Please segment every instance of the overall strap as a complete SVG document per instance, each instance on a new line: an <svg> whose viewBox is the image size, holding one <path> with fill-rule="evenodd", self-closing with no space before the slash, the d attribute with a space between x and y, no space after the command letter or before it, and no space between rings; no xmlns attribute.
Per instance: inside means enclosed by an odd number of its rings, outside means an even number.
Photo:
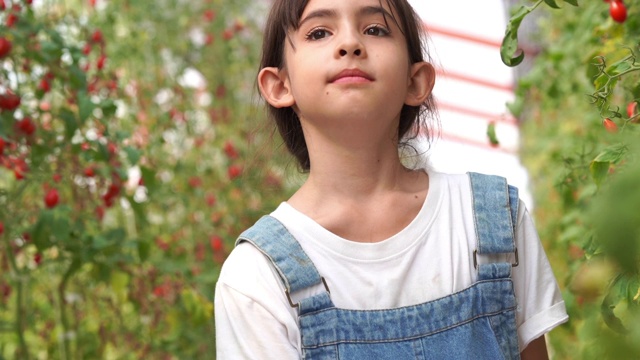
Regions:
<svg viewBox="0 0 640 360"><path fill-rule="evenodd" d="M328 295L329 290L325 281L320 275L315 266L298 242L290 233L282 223L273 217L267 215L258 220L253 226L242 233L236 241L236 246L244 241L251 243L269 259L275 267L285 288L285 293L292 307L300 307L300 311L311 308L315 309L325 307L333 306ZM327 291L302 301L299 305L292 302L290 294L317 285L322 283Z"/></svg>
<svg viewBox="0 0 640 360"><path fill-rule="evenodd" d="M506 179L500 176L488 175L470 172L468 173L471 185L473 204L473 212L476 235L478 240L477 248L474 252L474 264L477 268L477 255L509 253L515 253L515 260L514 264L504 263L497 263L483 264L478 267L479 275L479 280L493 279L510 277L511 267L518 266L518 255L515 243L515 234L519 201L517 188L508 185Z"/></svg>

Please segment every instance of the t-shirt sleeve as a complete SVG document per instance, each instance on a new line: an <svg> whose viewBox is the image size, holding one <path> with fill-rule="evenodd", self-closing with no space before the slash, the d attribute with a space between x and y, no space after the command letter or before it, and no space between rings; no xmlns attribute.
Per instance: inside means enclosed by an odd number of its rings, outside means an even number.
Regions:
<svg viewBox="0 0 640 360"><path fill-rule="evenodd" d="M299 332L297 328L297 321L288 304L283 304L283 290L276 275L264 255L249 243L244 243L236 247L224 264L216 286L214 303L215 307L216 345L217 359L225 360L230 359L300 359Z"/></svg>
<svg viewBox="0 0 640 360"><path fill-rule="evenodd" d="M545 334L557 326L567 321L568 317L560 290L530 215L523 202L520 201L517 230L516 231L516 244L519 256L519 265L513 268L512 274L515 293L518 303L516 315L520 350L522 351L531 341Z"/></svg>

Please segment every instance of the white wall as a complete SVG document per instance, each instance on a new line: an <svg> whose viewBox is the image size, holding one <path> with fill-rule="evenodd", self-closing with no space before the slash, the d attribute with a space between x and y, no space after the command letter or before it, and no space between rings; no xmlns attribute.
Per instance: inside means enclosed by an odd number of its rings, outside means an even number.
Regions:
<svg viewBox="0 0 640 360"><path fill-rule="evenodd" d="M521 197L529 209L534 206L528 189L528 175L518 159L519 135L518 121L508 114L505 104L513 99L514 74L512 70L501 62L499 48L506 26L506 14L502 0L485 0L481 1L465 0L456 1L408 0L426 24L431 38L430 53L438 70L434 94L438 103L441 123L441 135L432 145L427 155L430 166L440 171L455 173L474 171L505 176L512 185L519 186ZM496 130L500 143L499 147L491 147L486 134L488 122L496 122Z"/></svg>

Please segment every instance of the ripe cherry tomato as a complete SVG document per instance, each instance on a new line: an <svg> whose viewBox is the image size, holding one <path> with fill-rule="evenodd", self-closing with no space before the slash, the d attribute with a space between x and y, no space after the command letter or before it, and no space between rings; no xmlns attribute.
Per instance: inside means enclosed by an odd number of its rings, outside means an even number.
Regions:
<svg viewBox="0 0 640 360"><path fill-rule="evenodd" d="M622 0L614 0L610 1L610 14L613 20L619 23L623 23L626 20L627 16L627 10Z"/></svg>
<svg viewBox="0 0 640 360"><path fill-rule="evenodd" d="M59 195L57 190L55 189L51 189L45 194L44 201L47 208L51 208L55 207L58 203L59 199Z"/></svg>
<svg viewBox="0 0 640 360"><path fill-rule="evenodd" d="M608 118L607 118L603 120L603 125L608 132L613 133L617 132L618 130L618 128L615 122L614 122Z"/></svg>
<svg viewBox="0 0 640 360"><path fill-rule="evenodd" d="M0 58L3 58L9 54L12 48L12 42L3 37L0 37Z"/></svg>
<svg viewBox="0 0 640 360"><path fill-rule="evenodd" d="M635 114L637 106L637 102L633 101L629 103L627 107L627 113L628 117L633 117Z"/></svg>
<svg viewBox="0 0 640 360"><path fill-rule="evenodd" d="M20 104L21 103L21 99L19 96L12 93L7 93L0 95L0 109L11 111L15 110Z"/></svg>
<svg viewBox="0 0 640 360"><path fill-rule="evenodd" d="M30 118L26 117L21 120L17 122L17 128L23 133L28 136L33 134L36 130L36 126Z"/></svg>

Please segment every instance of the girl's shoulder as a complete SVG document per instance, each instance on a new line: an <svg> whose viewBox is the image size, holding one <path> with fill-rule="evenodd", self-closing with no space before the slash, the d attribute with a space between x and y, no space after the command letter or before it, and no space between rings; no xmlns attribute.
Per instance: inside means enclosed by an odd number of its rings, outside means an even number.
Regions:
<svg viewBox="0 0 640 360"><path fill-rule="evenodd" d="M270 283L278 284L273 281L275 275L269 261L259 249L249 243L239 243L231 252L223 264L218 280L218 285L224 285L233 289L238 292L248 295Z"/></svg>

